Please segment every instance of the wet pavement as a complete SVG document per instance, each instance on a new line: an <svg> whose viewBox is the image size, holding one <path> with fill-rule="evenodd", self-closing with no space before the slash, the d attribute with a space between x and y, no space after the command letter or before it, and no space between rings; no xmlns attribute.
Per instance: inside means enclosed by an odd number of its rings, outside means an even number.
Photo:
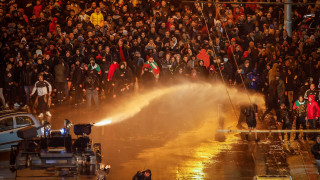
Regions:
<svg viewBox="0 0 320 180"><path fill-rule="evenodd" d="M102 144L103 162L111 165L111 170L107 178L116 180L123 179L131 179L138 170L151 169L152 173L152 179L251 179L256 175L290 175L295 179L317 179L315 161L310 152L310 148L314 142L310 141L291 141L290 145L281 143L278 133L272 136L265 134L260 134L260 142L246 141L244 134L236 133L224 134L216 133L217 128L236 129L237 123L231 108L225 105L223 110L230 113L221 113L218 104L219 100L209 100L211 94L209 93L202 97L198 97L203 91L196 91L192 89L177 93L171 92L153 100L143 107L137 113L123 121L100 127L94 126L90 136L94 141ZM54 130L63 127L63 119L69 119L73 124L82 123L98 122L119 113L126 114L128 109L140 106L136 104L125 106L132 100L129 96L115 102L103 101L99 110L89 110L83 106L75 110L72 105L67 104L55 106L52 111L53 117L49 119ZM0 176L12 177L8 171L3 153L1 153L1 163ZM268 122L258 122L258 128L269 128ZM83 176L79 179L88 179ZM183 96L185 92L189 96Z"/></svg>

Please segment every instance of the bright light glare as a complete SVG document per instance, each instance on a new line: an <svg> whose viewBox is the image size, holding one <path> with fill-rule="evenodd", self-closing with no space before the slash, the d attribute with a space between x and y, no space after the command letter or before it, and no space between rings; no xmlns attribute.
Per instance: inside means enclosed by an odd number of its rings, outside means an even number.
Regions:
<svg viewBox="0 0 320 180"><path fill-rule="evenodd" d="M109 119L105 119L107 120L104 120L94 124L94 126L101 126L109 124L110 124L113 122Z"/></svg>

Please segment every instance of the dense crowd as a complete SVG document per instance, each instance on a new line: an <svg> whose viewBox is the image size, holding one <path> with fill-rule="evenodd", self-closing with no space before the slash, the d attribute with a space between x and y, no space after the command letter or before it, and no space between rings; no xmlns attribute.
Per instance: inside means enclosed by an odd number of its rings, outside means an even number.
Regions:
<svg viewBox="0 0 320 180"><path fill-rule="evenodd" d="M319 53L320 29L315 20L319 17L319 5L294 5L292 11L292 32L290 37L284 27L284 6L249 4L215 4L210 0L206 3L189 3L178 0L173 1L155 0L101 0L97 1L87 0L46 0L1 0L0 5L1 40L0 73L0 98L4 108L22 107L39 105L38 113L46 112L50 116L49 108L53 103L62 104L72 96L72 102L77 107L83 102L84 94L90 107L92 98L97 107L102 97L113 99L132 92L139 86L139 91L156 88L160 85L175 84L185 80L214 82L223 81L229 85L244 85L250 90L263 93L267 100L267 113L274 109L278 112L280 105L285 104L290 112L308 101L308 95L314 95L313 99L317 103L319 99L318 87L320 75L320 58ZM295 0L292 2L310 2L307 0ZM316 18L304 17L313 13ZM312 119L318 118L319 114L315 113ZM284 119L279 111L278 119ZM295 102L302 95L301 101ZM252 3L258 0L247 0ZM293 118L289 118L291 125ZM313 21L313 27L309 26Z"/></svg>

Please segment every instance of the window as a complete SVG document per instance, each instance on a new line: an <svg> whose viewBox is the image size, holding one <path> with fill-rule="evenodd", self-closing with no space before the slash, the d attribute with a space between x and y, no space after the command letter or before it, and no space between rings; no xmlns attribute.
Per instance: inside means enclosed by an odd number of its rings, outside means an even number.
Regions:
<svg viewBox="0 0 320 180"><path fill-rule="evenodd" d="M0 120L0 132L1 132L13 129L13 118L11 117L7 118L5 118Z"/></svg>
<svg viewBox="0 0 320 180"><path fill-rule="evenodd" d="M17 127L19 127L31 125L33 124L33 121L30 117L26 116L16 116L16 121Z"/></svg>

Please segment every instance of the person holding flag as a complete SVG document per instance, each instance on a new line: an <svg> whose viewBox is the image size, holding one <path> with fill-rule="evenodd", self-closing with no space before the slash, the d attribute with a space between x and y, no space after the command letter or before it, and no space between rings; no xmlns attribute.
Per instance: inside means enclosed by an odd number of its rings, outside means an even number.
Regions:
<svg viewBox="0 0 320 180"><path fill-rule="evenodd" d="M155 62L153 57L151 55L148 60L145 64L150 66L150 73L151 71L154 75L156 79L156 83L157 82L159 78L160 70L156 62Z"/></svg>
<svg viewBox="0 0 320 180"><path fill-rule="evenodd" d="M90 59L90 64L88 64L89 71L90 70L94 70L98 73L97 74L101 75L101 70L100 66L96 63L94 58L92 56Z"/></svg>

